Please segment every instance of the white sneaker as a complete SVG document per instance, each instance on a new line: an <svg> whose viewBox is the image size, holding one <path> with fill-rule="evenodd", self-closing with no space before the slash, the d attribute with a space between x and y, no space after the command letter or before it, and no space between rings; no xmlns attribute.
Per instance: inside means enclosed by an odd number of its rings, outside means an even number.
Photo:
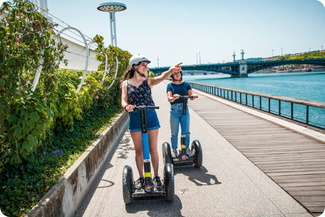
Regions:
<svg viewBox="0 0 325 217"><path fill-rule="evenodd" d="M193 155L192 151L188 148L186 151L186 153L188 157L192 157Z"/></svg>
<svg viewBox="0 0 325 217"><path fill-rule="evenodd" d="M176 149L172 149L172 150L171 154L172 158L177 158L177 150Z"/></svg>

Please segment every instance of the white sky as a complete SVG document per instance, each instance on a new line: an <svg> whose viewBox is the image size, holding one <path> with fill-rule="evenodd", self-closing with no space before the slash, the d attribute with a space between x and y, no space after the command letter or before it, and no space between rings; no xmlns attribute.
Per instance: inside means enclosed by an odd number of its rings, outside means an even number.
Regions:
<svg viewBox="0 0 325 217"><path fill-rule="evenodd" d="M240 59L241 48L245 50L245 58L262 57L269 57L275 55L304 52L325 49L325 9L323 4L316 0L187 0L122 0L117 1L126 4L127 10L116 13L117 39L117 46L134 54L140 53L152 60L151 67L157 67L157 60L159 56L159 66L170 66L182 61L185 65L196 64L201 56L201 63L212 63L232 61L232 54L236 51L236 59ZM98 34L105 38L105 46L110 45L109 13L98 11L97 6L107 1L97 0L48 0L49 13L76 28L91 38Z"/></svg>

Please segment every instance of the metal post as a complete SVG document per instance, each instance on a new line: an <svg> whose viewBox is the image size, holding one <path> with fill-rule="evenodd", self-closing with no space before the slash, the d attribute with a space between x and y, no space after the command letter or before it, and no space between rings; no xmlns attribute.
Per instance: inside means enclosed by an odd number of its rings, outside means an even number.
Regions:
<svg viewBox="0 0 325 217"><path fill-rule="evenodd" d="M114 26L115 20L115 14L116 13L112 12L110 14L110 24L111 40L111 45L112 45L116 46L115 33L115 27L114 29L115 24Z"/></svg>
<svg viewBox="0 0 325 217"><path fill-rule="evenodd" d="M310 106L306 105L306 124L310 123L309 122L309 107Z"/></svg>
<svg viewBox="0 0 325 217"><path fill-rule="evenodd" d="M114 2L106 2L108 3L103 3L98 6L97 9L104 12L109 12L110 14L110 21L111 39L111 45L117 47L116 27L115 16L115 12L117 12L122 11L126 9L126 5L122 3Z"/></svg>

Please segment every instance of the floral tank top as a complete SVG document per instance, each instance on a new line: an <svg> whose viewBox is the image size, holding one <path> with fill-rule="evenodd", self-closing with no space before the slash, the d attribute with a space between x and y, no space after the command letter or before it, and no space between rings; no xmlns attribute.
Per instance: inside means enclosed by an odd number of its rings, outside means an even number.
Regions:
<svg viewBox="0 0 325 217"><path fill-rule="evenodd" d="M127 88L128 102L129 104L138 106L140 105L153 106L155 105L153 100L152 97L151 89L148 83L148 79L147 79L143 81L143 83L137 87L136 87L127 82Z"/></svg>

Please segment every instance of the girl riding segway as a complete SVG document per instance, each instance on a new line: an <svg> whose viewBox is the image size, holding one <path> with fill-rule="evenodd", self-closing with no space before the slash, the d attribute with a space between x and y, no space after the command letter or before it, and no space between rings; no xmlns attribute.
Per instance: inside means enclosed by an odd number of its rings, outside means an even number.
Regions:
<svg viewBox="0 0 325 217"><path fill-rule="evenodd" d="M202 164L203 155L201 145L198 140L194 140L189 148L190 136L190 118L187 103L189 99L193 100L199 96L192 93L191 87L189 83L182 80L182 71L176 73L171 76L172 82L167 85L167 96L168 100L171 104L170 117L171 137L172 149L169 143L165 142L163 144L163 155L165 163L172 163L174 166L179 165L194 165L195 168L200 168ZM178 136L179 126L181 129L181 148L182 149L178 150Z"/></svg>
<svg viewBox="0 0 325 217"><path fill-rule="evenodd" d="M169 77L172 74L180 71L180 63L172 67L167 71L156 77L151 78L147 78L148 65L151 61L142 55L133 55L129 62L130 69L125 72L122 79L122 88L121 105L129 114L129 129L135 148L135 159L140 178L135 183L135 188L140 189L145 187L145 181L144 166L142 145L141 126L140 116L139 114L140 110L133 109L138 106L155 106L151 93L151 87L158 84ZM146 183L149 185L153 185L159 188L162 184L160 177L158 174L159 161L157 147L158 130L160 127L159 121L155 109L148 109L146 112L147 122L148 138L150 145L150 153L154 174L153 183Z"/></svg>
<svg viewBox="0 0 325 217"><path fill-rule="evenodd" d="M188 98L194 100L198 96L192 93L192 89L189 83L182 80L182 71L170 75L172 80L167 86L167 98L171 105L170 116L171 140L172 149L171 152L171 156L174 160L178 155L178 138L179 126L181 129L181 134L183 142L181 143L182 147L183 153L179 153L183 159L187 158L192 156L193 154L189 147L190 139L190 115L188 110L187 103Z"/></svg>

